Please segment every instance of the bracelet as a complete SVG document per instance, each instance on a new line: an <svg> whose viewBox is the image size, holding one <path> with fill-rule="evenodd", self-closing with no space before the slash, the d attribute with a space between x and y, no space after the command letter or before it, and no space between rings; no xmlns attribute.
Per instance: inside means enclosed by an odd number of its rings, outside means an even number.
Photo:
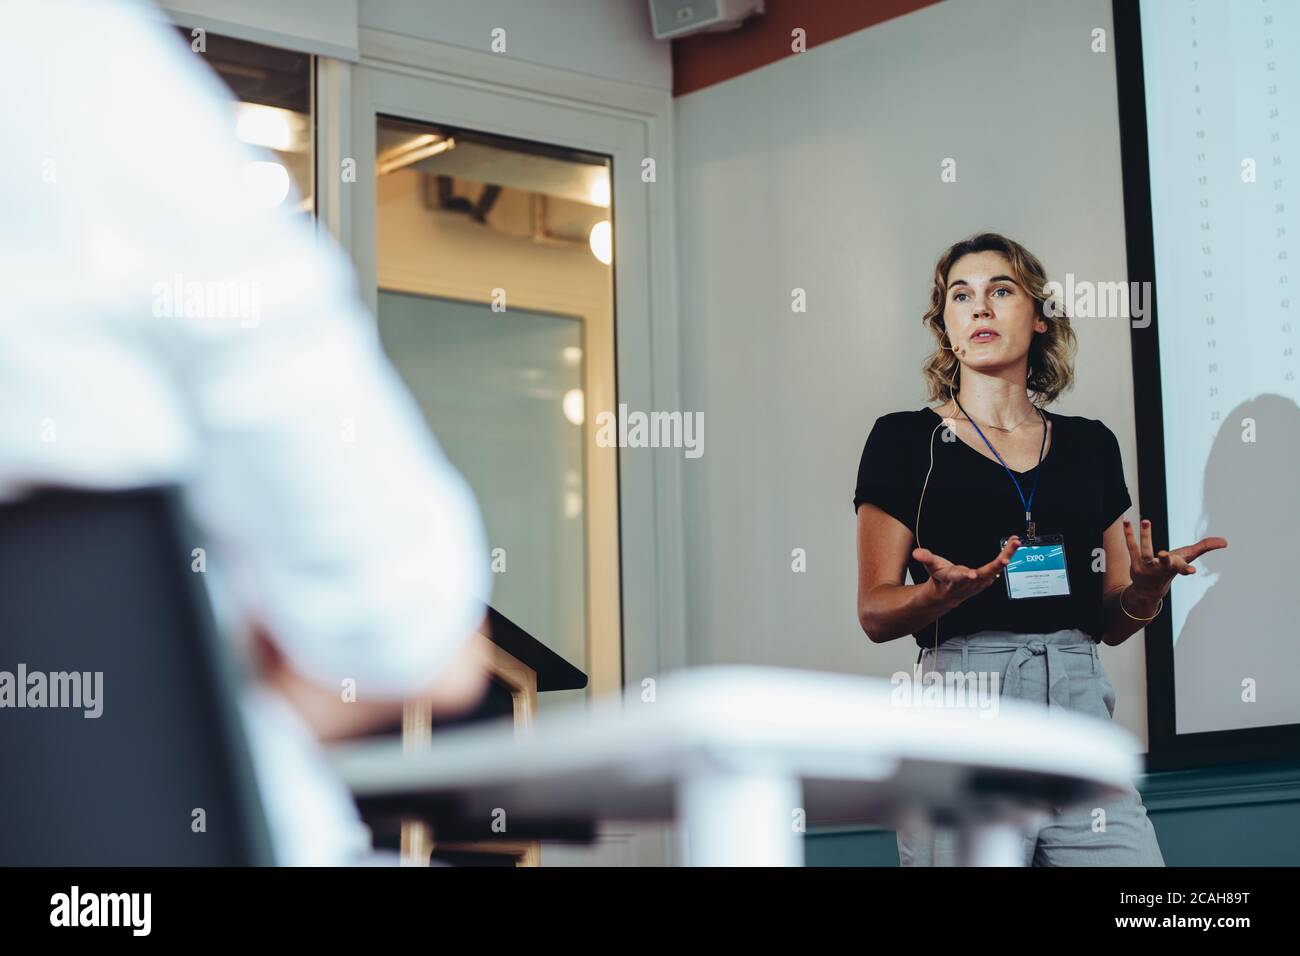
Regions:
<svg viewBox="0 0 1300 956"><path fill-rule="evenodd" d="M1122 611L1129 617L1134 620L1141 621L1148 621L1152 620L1159 615L1163 605L1163 597L1160 598L1156 611L1151 617L1144 618L1135 616L1130 613L1124 607L1122 599L1124 593L1132 586L1131 582L1120 594L1118 603Z"/></svg>

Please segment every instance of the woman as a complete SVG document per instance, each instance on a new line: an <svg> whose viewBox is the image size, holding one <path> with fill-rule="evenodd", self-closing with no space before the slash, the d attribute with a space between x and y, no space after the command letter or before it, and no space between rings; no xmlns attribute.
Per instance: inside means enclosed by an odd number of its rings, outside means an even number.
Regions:
<svg viewBox="0 0 1300 956"><path fill-rule="evenodd" d="M876 421L862 454L854 503L858 516L859 620L873 643L914 635L920 649L924 669L998 674L1000 693L1112 718L1116 696L1099 661L1097 643L1119 645L1159 613L1174 576L1194 573L1193 559L1228 542L1215 536L1183 548L1153 552L1150 521L1142 520L1137 538L1125 513L1130 506L1117 439L1101 421L1043 410L1072 384L1075 338L1068 318L1049 297L1043 266L1024 246L997 234L980 234L947 249L936 265L930 307L923 319L938 344L923 370L934 407L885 414ZM1156 836L1136 790L1102 808L1083 807L1057 813L1025 837L1025 863L1036 865L1164 865ZM954 859L953 833L904 823L898 830L901 865L946 865ZM908 569L915 584L903 584Z"/></svg>

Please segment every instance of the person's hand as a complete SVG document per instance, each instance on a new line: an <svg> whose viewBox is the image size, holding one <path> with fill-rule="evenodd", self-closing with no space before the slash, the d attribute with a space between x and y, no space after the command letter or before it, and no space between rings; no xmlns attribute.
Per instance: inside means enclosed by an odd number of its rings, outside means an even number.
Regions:
<svg viewBox="0 0 1300 956"><path fill-rule="evenodd" d="M1021 543L1018 536L1012 535L996 557L989 562L974 569L953 563L924 548L913 549L912 557L924 565L930 576L929 581L936 594L945 607L955 607L996 581Z"/></svg>
<svg viewBox="0 0 1300 956"><path fill-rule="evenodd" d="M460 716L479 704L487 690L490 679L489 623L486 617L477 629L478 633L469 636L454 657L421 690L411 692L406 698L360 695L345 700L337 687L325 686L300 674L290 663L274 641L268 629L259 622L251 621L251 648L255 669L261 681L285 699L322 741L333 741L375 733L396 733L402 729L404 703L419 701L435 718Z"/></svg>
<svg viewBox="0 0 1300 956"><path fill-rule="evenodd" d="M1208 551L1227 547L1227 539L1220 537L1206 537L1192 545L1177 548L1172 551L1164 550L1153 552L1150 520L1141 519L1140 542L1135 541L1130 521L1126 518L1123 523L1126 542L1130 557L1130 571L1131 589L1139 595L1155 602L1168 593L1174 576L1195 574L1197 569L1190 563Z"/></svg>

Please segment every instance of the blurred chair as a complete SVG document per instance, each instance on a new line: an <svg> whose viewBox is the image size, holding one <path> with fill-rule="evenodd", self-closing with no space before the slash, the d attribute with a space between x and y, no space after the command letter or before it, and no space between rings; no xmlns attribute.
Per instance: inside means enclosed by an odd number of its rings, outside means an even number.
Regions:
<svg viewBox="0 0 1300 956"><path fill-rule="evenodd" d="M0 865L268 865L275 862L239 713L234 655L218 637L201 575L191 570L193 548L174 489L146 489L123 492L46 491L0 507L0 671L12 675L0 712ZM84 707L17 707L17 695L33 694L34 687L15 687L21 668L29 675L102 673L100 717L89 717ZM69 693L73 682L54 678L47 691L57 682Z"/></svg>

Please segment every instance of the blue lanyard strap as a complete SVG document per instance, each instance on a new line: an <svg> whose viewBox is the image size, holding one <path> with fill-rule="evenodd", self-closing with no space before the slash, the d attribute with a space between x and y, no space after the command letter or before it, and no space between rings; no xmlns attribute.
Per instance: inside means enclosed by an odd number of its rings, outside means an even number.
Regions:
<svg viewBox="0 0 1300 956"><path fill-rule="evenodd" d="M1033 484L1028 500L1026 500L1018 482L1014 475L980 429L977 423L969 416L954 395L954 400L963 413L971 423L1007 473L1016 489L1024 507L1026 521L1031 521L1031 508L1041 475L1041 467L1047 434L1046 420L1040 408L1036 409L1039 413L1044 425L1042 441Z"/></svg>

